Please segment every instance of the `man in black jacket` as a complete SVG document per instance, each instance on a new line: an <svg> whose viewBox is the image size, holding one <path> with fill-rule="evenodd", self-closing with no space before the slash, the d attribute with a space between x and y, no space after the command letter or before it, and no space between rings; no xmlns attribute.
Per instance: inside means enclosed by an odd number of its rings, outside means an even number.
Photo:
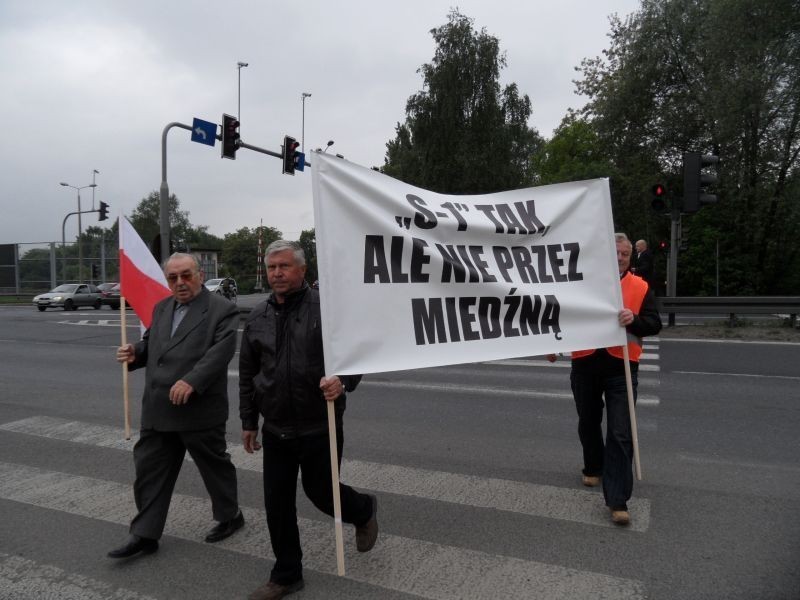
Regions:
<svg viewBox="0 0 800 600"><path fill-rule="evenodd" d="M267 278L273 294L253 309L245 324L240 347L240 412L244 450L250 453L263 448L263 477L266 513L272 547L276 560L268 581L250 595L250 600L274 600L303 588L302 557L296 513L296 483L299 468L305 493L318 509L332 516L334 512L326 402L334 402L336 419L338 460L341 464L343 441L343 417L347 391L353 391L361 379L360 375L325 377L318 290L308 286L304 278L306 270L304 252L298 243L278 240L266 249ZM339 484L343 521L355 525L357 550L367 552L374 546L378 533L376 496L359 493L347 485ZM263 416L262 443L258 442L259 415Z"/></svg>
<svg viewBox="0 0 800 600"><path fill-rule="evenodd" d="M641 239L635 243L636 261L635 267L631 267L631 271L646 281L652 290L655 286L655 268L654 259L652 251L648 249L648 245L645 240Z"/></svg>

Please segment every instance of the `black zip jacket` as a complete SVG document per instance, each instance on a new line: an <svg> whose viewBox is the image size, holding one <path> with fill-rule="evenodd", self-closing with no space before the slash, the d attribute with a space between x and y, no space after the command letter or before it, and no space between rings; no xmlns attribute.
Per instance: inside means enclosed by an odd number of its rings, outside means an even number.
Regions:
<svg viewBox="0 0 800 600"><path fill-rule="evenodd" d="M326 433L328 428L326 401L319 386L321 378L325 375L318 291L304 284L302 289L287 296L283 304L277 303L273 296L254 308L245 322L241 343L239 365L240 416L243 430L258 430L259 414L264 418L263 430L285 439L300 436ZM346 394L335 400L336 427L341 428L342 418L346 405ZM347 391L353 391L361 379L361 375L339 376Z"/></svg>

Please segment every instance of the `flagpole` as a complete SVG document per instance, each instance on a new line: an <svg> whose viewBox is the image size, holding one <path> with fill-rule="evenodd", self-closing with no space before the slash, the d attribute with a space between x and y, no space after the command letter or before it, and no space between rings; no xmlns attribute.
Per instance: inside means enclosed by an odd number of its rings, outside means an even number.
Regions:
<svg viewBox="0 0 800 600"><path fill-rule="evenodd" d="M637 480L642 480L638 440L638 434L632 382L629 353L627 344L623 344L623 354L628 403L631 424L632 442L635 472Z"/></svg>
<svg viewBox="0 0 800 600"><path fill-rule="evenodd" d="M128 377L128 361L122 363L123 383L124 415L125 439L131 440L130 425L129 392ZM127 345L126 302L125 297L120 295L121 335L121 344L123 347Z"/></svg>
<svg viewBox="0 0 800 600"><path fill-rule="evenodd" d="M341 510L339 482L338 455L334 408L334 402L327 402L328 414L328 422L330 449L330 454L332 485L334 505L335 538L336 546L337 568L339 577L345 575Z"/></svg>

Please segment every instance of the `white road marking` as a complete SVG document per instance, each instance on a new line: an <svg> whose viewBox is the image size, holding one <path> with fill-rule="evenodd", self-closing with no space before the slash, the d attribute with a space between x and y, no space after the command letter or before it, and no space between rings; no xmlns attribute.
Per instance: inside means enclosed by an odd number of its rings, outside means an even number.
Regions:
<svg viewBox="0 0 800 600"><path fill-rule="evenodd" d="M642 599L647 596L643 582L591 572L382 533L375 548L367 554L356 553L354 546L354 529L347 526L345 538L345 562L349 579L434 600L486 599L495 598L529 600L537 598L626 599ZM134 510L131 486L83 476L78 476L9 463L0 462L0 498L127 526ZM174 493L165 534L200 544L211 517L210 501ZM331 523L298 518L303 548L305 568L328 574L336 573L334 538ZM242 507L247 526L237 534L217 544L217 548L265 559L272 559L263 510Z"/></svg>
<svg viewBox="0 0 800 600"><path fill-rule="evenodd" d="M156 600L150 596L146 596L125 588L117 588L107 583L84 576L69 573L55 566L40 563L17 556L0 553L0 598L12 600L39 600L51 598L61 600Z"/></svg>
<svg viewBox="0 0 800 600"><path fill-rule="evenodd" d="M783 471L793 473L800 473L800 467L789 464L776 464L748 461L740 461L721 459L717 459L684 453L678 453L678 458L683 461L698 464L716 465L720 466L741 468L742 467L755 469L760 471L771 470Z"/></svg>
<svg viewBox="0 0 800 600"><path fill-rule="evenodd" d="M557 519L603 527L613 527L598 491L591 491L579 486L577 473L575 489L467 475L387 464L345 459L342 464L342 480L356 487L400 495L404 495L482 508L491 508L538 517ZM1 430L63 441L131 451L138 437L134 432L130 441L124 440L123 429L50 417L37 416L0 425ZM628 503L633 519L629 531L644 532L650 527L650 501L643 498L634 498ZM229 444L228 450L234 463L239 469L262 472L262 460L260 454L247 454L240 444Z"/></svg>
<svg viewBox="0 0 800 600"><path fill-rule="evenodd" d="M673 371L673 373L681 374L696 375L718 376L733 377L743 377L767 379L778 379L794 381L800 381L800 376L767 375L761 374L733 373L713 372L691 371Z"/></svg>
<svg viewBox="0 0 800 600"><path fill-rule="evenodd" d="M751 340L729 339L705 338L664 338L664 341L672 343L676 342L681 343L713 343L736 344L753 344L776 345L800 345L800 342L780 341L769 341Z"/></svg>
<svg viewBox="0 0 800 600"><path fill-rule="evenodd" d="M569 357L563 357L562 359L550 364L546 359L506 359L487 362L483 364L510 366L541 367L545 366L561 368L569 368L571 365ZM653 365L645 363L640 363L639 367L639 371L643 371L656 372L660 371L659 365Z"/></svg>
<svg viewBox="0 0 800 600"><path fill-rule="evenodd" d="M120 319L85 319L81 320L75 321L65 320L56 322L60 324L72 325L91 326L114 327L121 327L121 323ZM127 326L128 328L133 326ZM137 329L138 325L136 325Z"/></svg>
<svg viewBox="0 0 800 600"><path fill-rule="evenodd" d="M411 381L385 381L363 380L358 387L375 387L424 391L432 391L442 393L448 392L461 394L468 393L479 394L489 396L507 396L529 398L548 398L573 400L572 392L553 392L537 390L508 389L484 386L436 383L426 383ZM657 396L639 395L637 402L644 406L656 406L661 402Z"/></svg>

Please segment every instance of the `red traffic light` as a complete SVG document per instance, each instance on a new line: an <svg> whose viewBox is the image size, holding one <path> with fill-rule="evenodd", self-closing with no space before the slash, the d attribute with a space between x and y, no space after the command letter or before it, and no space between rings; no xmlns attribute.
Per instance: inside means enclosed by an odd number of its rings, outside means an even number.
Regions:
<svg viewBox="0 0 800 600"><path fill-rule="evenodd" d="M653 209L658 212L664 212L666 209L666 195L667 191L665 186L659 183L652 186L651 191L652 192L651 205Z"/></svg>
<svg viewBox="0 0 800 600"><path fill-rule="evenodd" d="M659 249L663 251L668 249L668 242L664 240L661 240L659 243Z"/></svg>

